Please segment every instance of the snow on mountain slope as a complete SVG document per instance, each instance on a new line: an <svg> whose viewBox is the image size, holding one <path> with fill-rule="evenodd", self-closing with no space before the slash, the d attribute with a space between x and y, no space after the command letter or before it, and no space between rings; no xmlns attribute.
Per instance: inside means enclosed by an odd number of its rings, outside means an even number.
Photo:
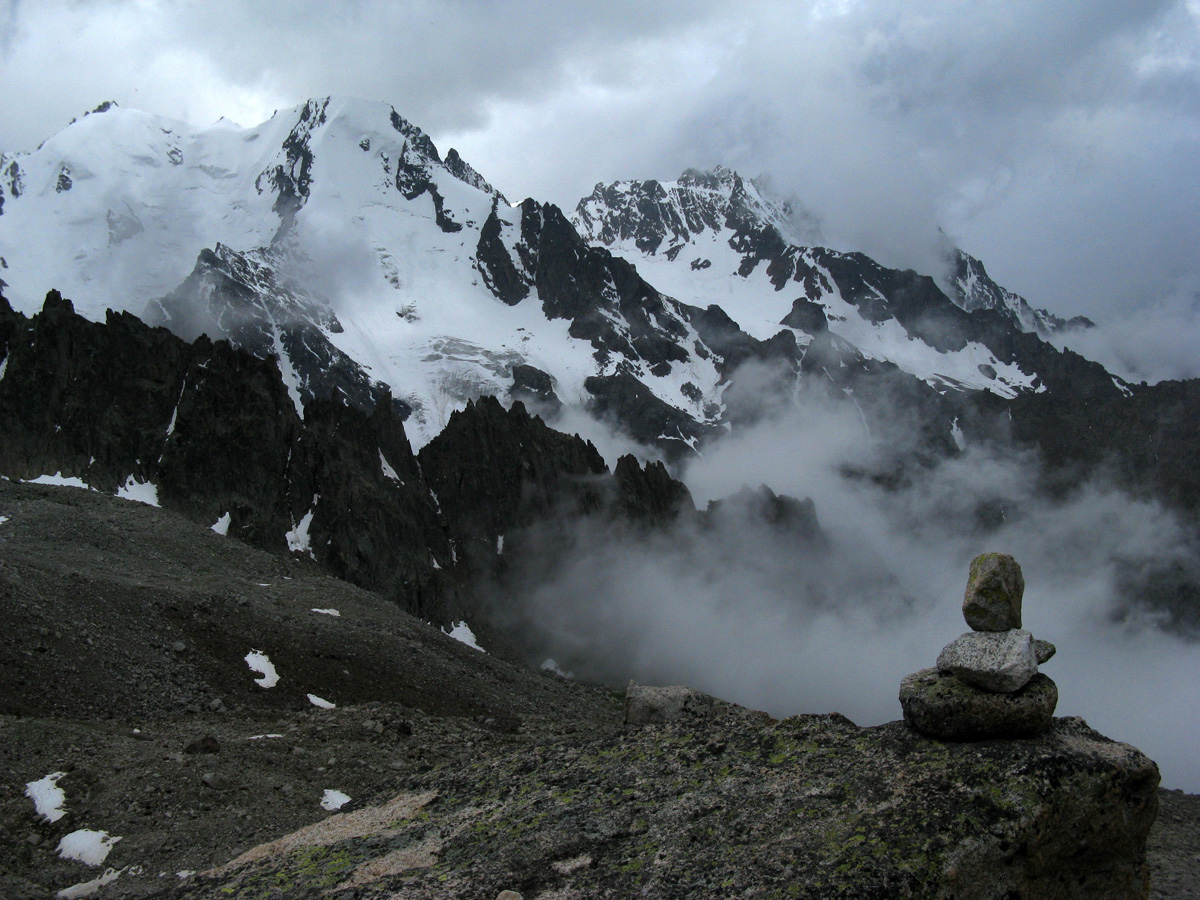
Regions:
<svg viewBox="0 0 1200 900"><path fill-rule="evenodd" d="M766 197L754 182L722 166L707 174L689 170L674 182L640 181L600 185L578 205L573 220L581 233L635 264L643 277L673 297L696 306L719 305L751 336L764 340L779 332L798 295L822 308L830 329L870 358L891 362L935 387L986 388L1005 397L1033 387L1036 373L1022 371L1017 364L1001 362L993 351L977 340L952 341L936 347L915 334L887 309L892 299L880 281L886 271L861 255L796 245L799 230L789 207ZM865 303L863 296L848 297L844 286L847 264L875 302ZM811 333L803 328L793 328L798 345L807 345Z"/></svg>
<svg viewBox="0 0 1200 900"><path fill-rule="evenodd" d="M427 136L385 104L331 97L285 110L253 129L222 122L205 130L108 105L74 123L31 154L4 157L0 240L7 294L16 310L33 314L50 286L62 290L85 317L101 320L107 307L136 313L192 339L202 332L231 339L262 355L276 355L297 403L335 389L367 404L389 384L417 447L439 431L451 410L482 394L508 392L514 365L527 364L549 374L563 403L586 404L611 385L588 380L633 377L665 408L683 408L689 421L710 418L719 410L719 375L710 353L696 351L698 336L683 311L578 239L558 210L529 202L514 208L454 151L443 159ZM650 423L651 438L688 441L696 436Z"/></svg>

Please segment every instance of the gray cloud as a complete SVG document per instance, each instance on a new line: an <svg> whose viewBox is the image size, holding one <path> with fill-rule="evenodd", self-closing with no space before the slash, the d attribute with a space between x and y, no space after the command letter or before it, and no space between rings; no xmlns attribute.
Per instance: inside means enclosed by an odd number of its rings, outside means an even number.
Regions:
<svg viewBox="0 0 1200 900"><path fill-rule="evenodd" d="M852 406L805 397L797 406L710 447L685 477L701 504L761 481L791 496L812 496L829 546L812 546L752 515L733 511L708 529L685 523L666 534L625 533L603 522L556 522L531 543L546 552L519 560L498 601L563 669L608 682L683 683L779 716L838 711L865 726L899 718L898 685L904 674L933 665L942 646L966 630L960 607L970 558L994 549L1014 553L1026 575L1024 625L1060 651L1044 668L1060 687L1059 715L1078 715L1111 737L1138 745L1160 763L1166 785L1200 790L1200 765L1191 750L1200 737L1194 710L1200 701L1200 646L1161 631L1154 611L1131 603L1122 568L1131 560L1190 565L1196 556L1195 537L1171 512L1100 482L1081 485L1069 497L1050 502L1036 489L1035 462L1028 454L973 447L963 456L915 474L909 486L889 491L840 473L844 464L869 463L891 448L891 437L870 436ZM1004 512L982 526L980 509Z"/></svg>

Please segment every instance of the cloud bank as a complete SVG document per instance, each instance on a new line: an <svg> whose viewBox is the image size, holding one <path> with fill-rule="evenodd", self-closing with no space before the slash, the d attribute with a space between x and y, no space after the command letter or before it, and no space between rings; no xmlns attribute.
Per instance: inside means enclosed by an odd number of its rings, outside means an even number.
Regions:
<svg viewBox="0 0 1200 900"><path fill-rule="evenodd" d="M1034 484L1035 458L1012 452L972 446L961 456L919 473L902 489L885 489L847 469L872 465L892 451L891 444L870 435L852 406L805 397L800 405L716 444L685 473L699 505L763 482L779 493L813 498L827 545L774 523L754 503L729 504L709 523L685 521L666 533L624 532L594 521L556 524L531 542L542 549L505 586L502 607L546 656L581 677L609 682L683 683L779 716L838 711L865 726L899 718L898 687L903 675L934 664L941 647L967 629L960 610L968 563L980 551L1012 552L1025 572L1024 626L1059 648L1044 670L1060 685L1059 715L1079 715L1108 736L1135 744L1158 761L1167 785L1200 791L1200 765L1190 748L1200 745L1200 644L1163 631L1155 611L1131 603L1126 565L1146 559L1159 566L1197 558L1196 538L1171 512L1101 483L1084 484L1063 501L1046 500Z"/></svg>

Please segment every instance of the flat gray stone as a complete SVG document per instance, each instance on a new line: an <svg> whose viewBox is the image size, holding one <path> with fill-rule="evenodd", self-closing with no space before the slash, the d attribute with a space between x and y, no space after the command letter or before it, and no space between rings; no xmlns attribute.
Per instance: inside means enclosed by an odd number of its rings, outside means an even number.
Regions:
<svg viewBox="0 0 1200 900"><path fill-rule="evenodd" d="M984 553L972 559L963 605L963 613L968 625L975 631L990 632L1004 631L1022 626L1021 612L1024 587L1024 580L1020 567L1011 555L999 553Z"/></svg>
<svg viewBox="0 0 1200 900"><path fill-rule="evenodd" d="M899 697L905 722L919 733L942 740L961 741L1035 736L1050 729L1058 697L1056 684L1044 674L1036 674L1021 690L1010 693L992 693L969 685L953 675L930 668L913 673L902 680Z"/></svg>
<svg viewBox="0 0 1200 900"><path fill-rule="evenodd" d="M937 668L941 671L951 673L967 683L984 690L1001 693L1010 693L1023 687L1038 671L1032 636L1027 630L1015 629L1002 632L966 632L945 646L938 657Z"/></svg>

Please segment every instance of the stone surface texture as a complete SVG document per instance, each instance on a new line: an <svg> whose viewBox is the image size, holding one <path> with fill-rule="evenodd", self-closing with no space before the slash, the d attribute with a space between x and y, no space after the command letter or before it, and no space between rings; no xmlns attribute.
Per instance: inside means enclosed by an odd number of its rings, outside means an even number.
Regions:
<svg viewBox="0 0 1200 900"><path fill-rule="evenodd" d="M963 605L963 613L968 625L975 631L1002 631L1022 627L1021 613L1024 588L1024 579L1019 565L1011 555L999 553L984 553L972 559Z"/></svg>
<svg viewBox="0 0 1200 900"><path fill-rule="evenodd" d="M920 733L943 740L963 741L1007 737L1023 737L1042 733L1049 729L1057 700L1057 688L1052 680L1041 674L1035 675L1019 692L995 693L972 686L953 675L930 668L909 675L901 681L900 700L905 720Z"/></svg>
<svg viewBox="0 0 1200 900"><path fill-rule="evenodd" d="M995 900L1014 898L1113 900L1146 896L1148 878L1144 844L1156 810L1158 773L1153 763L1132 747L1108 741L1078 720L1058 720L1045 736L1031 740L952 744L930 741L899 723L864 729L839 716L798 716L779 721L719 702L710 717L543 744L509 743L406 780L402 795L387 794L348 814L331 816L321 825L260 846L216 870L201 873L172 892L173 897L256 896L274 891L298 900L354 890L361 900L396 897L488 898L514 888L524 897L585 898L781 897L816 898L908 897ZM332 845L325 832L344 837Z"/></svg>
<svg viewBox="0 0 1200 900"><path fill-rule="evenodd" d="M938 657L937 667L940 671L951 673L971 685L993 692L1012 692L1021 689L1037 672L1037 662L1032 634L1019 628L1003 632L967 632L945 646Z"/></svg>
<svg viewBox="0 0 1200 900"><path fill-rule="evenodd" d="M671 722L687 717L708 715L713 706L715 698L683 686L668 686L660 687L639 685L631 680L626 691L625 710L625 725L638 726Z"/></svg>
<svg viewBox="0 0 1200 900"><path fill-rule="evenodd" d="M1055 645L1051 642L1035 638L1033 641L1033 648L1036 661L1039 665L1046 663L1056 654L1057 650Z"/></svg>

